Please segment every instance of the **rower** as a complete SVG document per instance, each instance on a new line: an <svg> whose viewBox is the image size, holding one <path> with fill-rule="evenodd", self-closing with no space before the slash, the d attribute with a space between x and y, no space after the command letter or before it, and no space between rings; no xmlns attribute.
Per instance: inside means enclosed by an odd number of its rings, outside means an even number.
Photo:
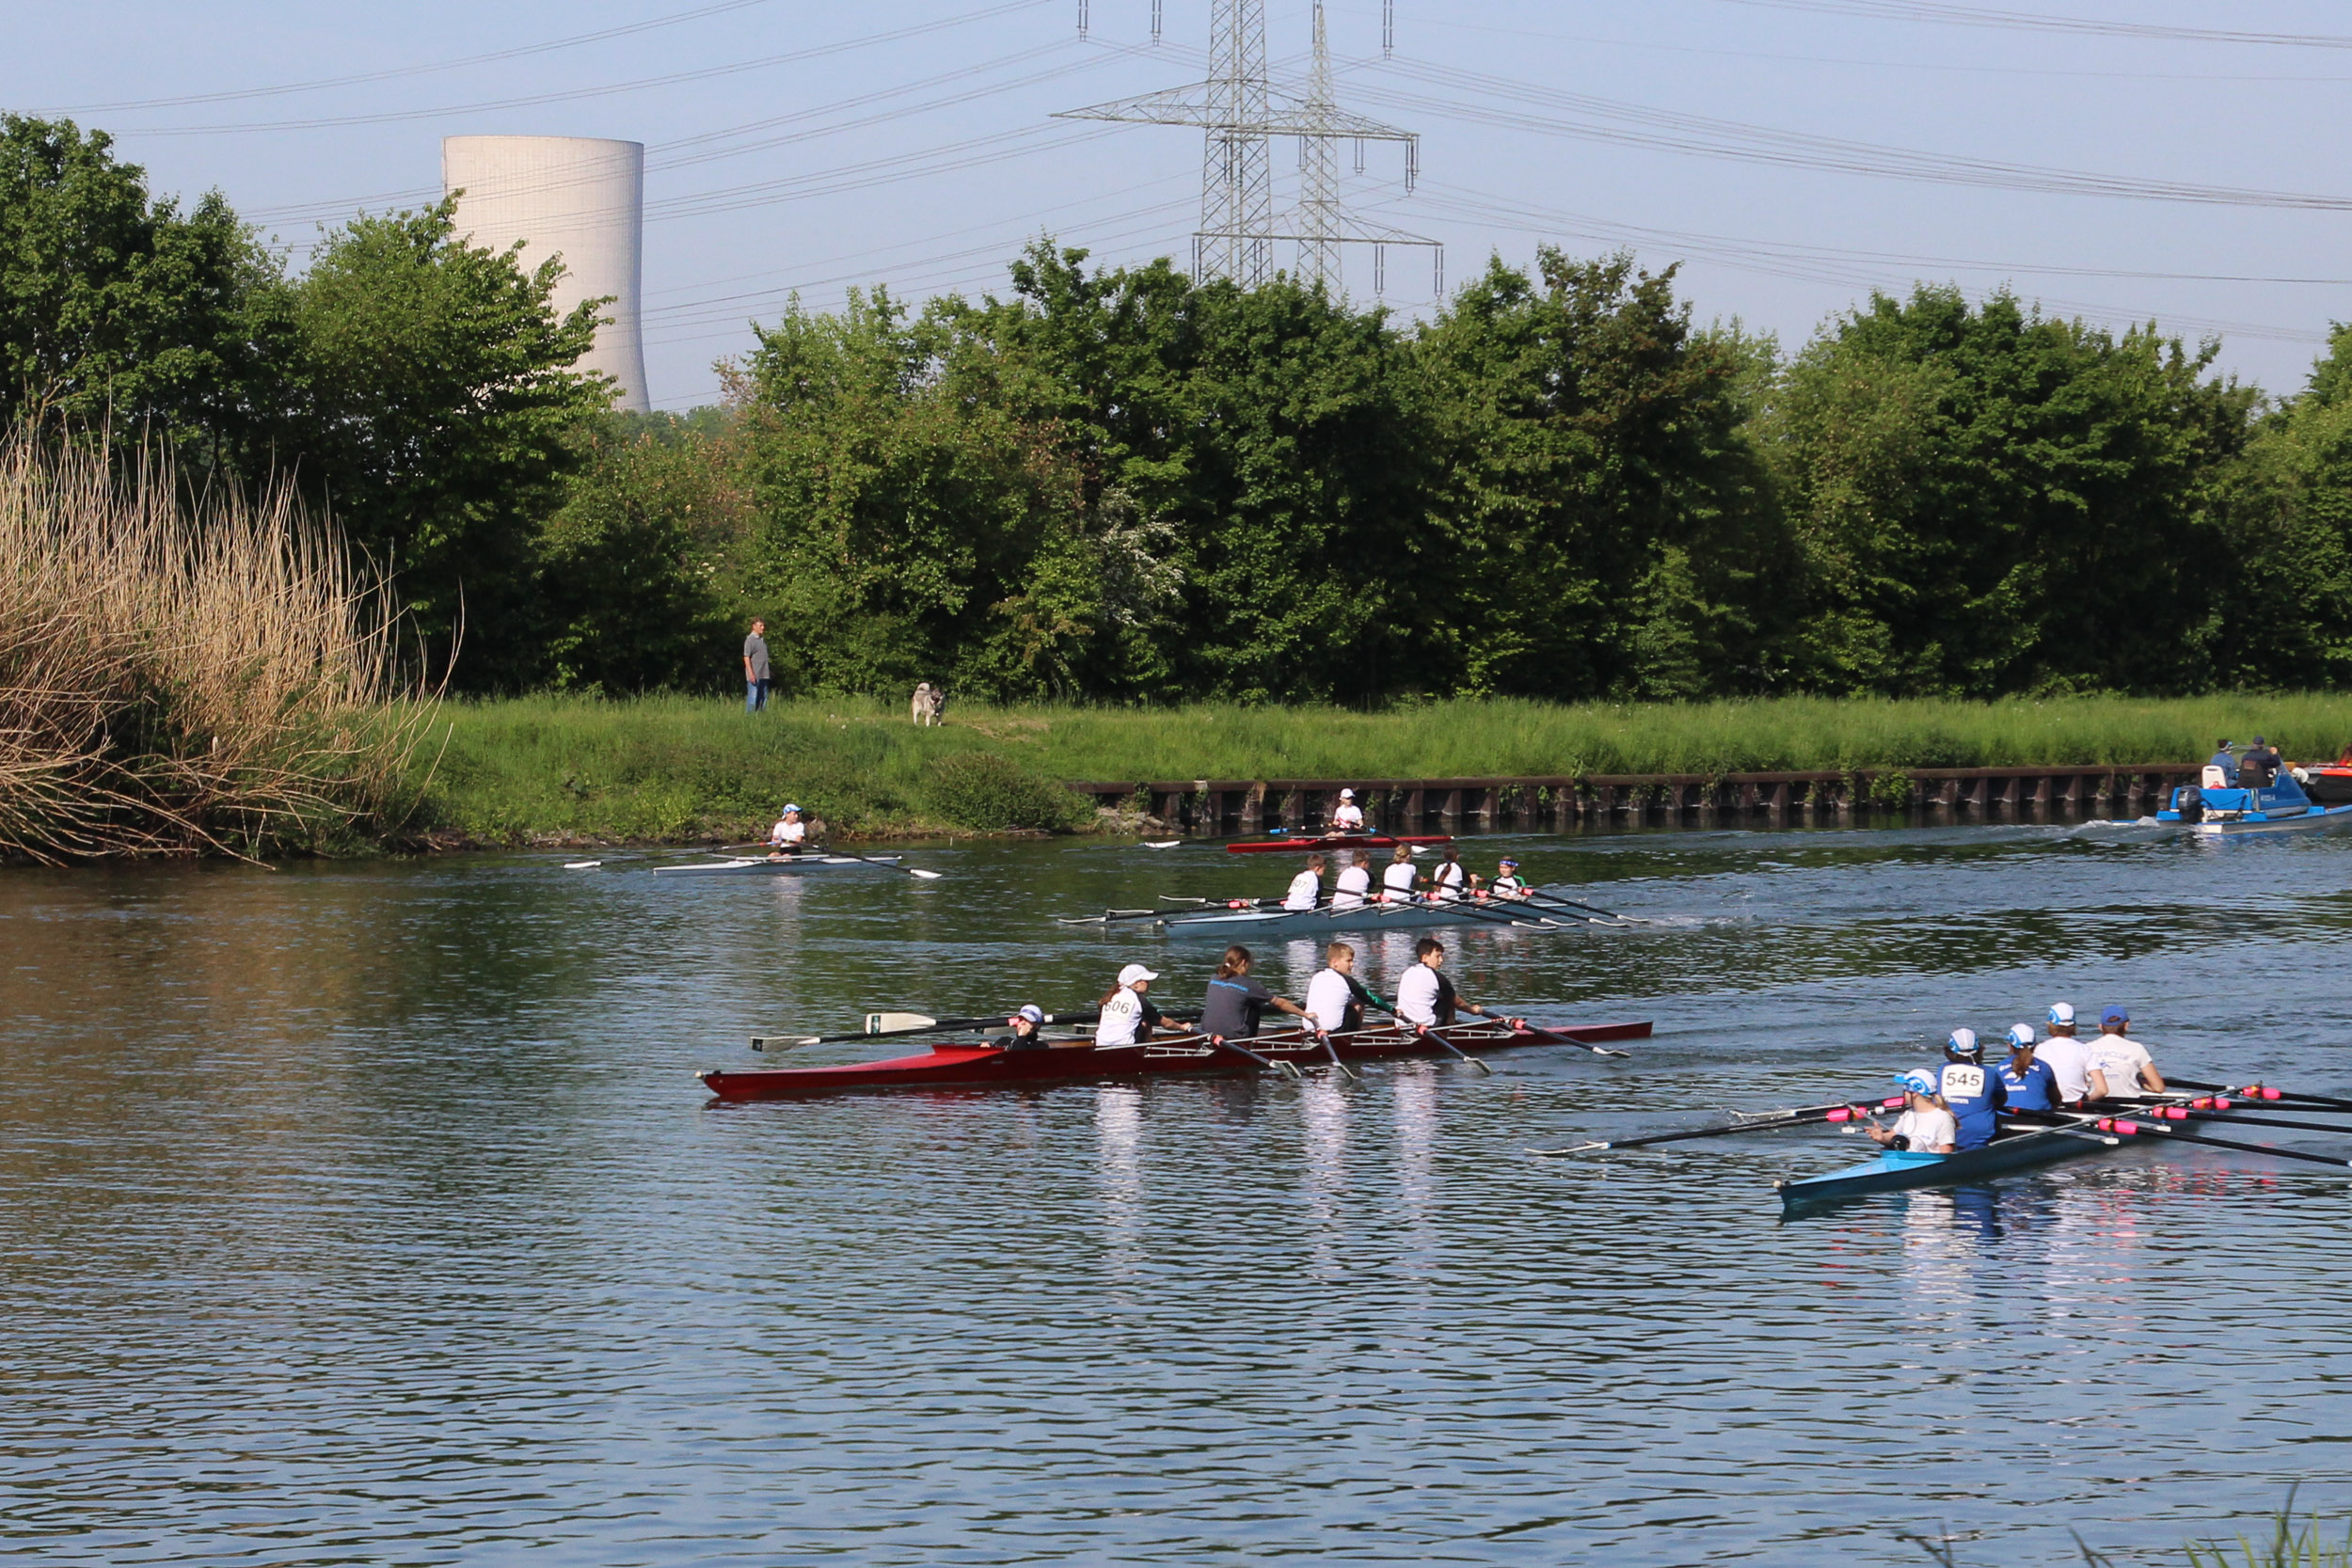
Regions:
<svg viewBox="0 0 2352 1568"><path fill-rule="evenodd" d="M1351 863L1336 879L1331 907L1336 910L1360 909L1366 904L1372 884L1371 857L1369 851L1358 850L1353 853Z"/></svg>
<svg viewBox="0 0 2352 1568"><path fill-rule="evenodd" d="M1410 846L1399 844L1395 848L1390 864L1382 871L1382 902L1411 902L1420 875L1412 863Z"/></svg>
<svg viewBox="0 0 2352 1568"><path fill-rule="evenodd" d="M1469 875L1460 863L1460 848L1450 845L1445 850L1443 860L1431 876L1434 896L1438 901L1448 903L1460 901L1468 888Z"/></svg>
<svg viewBox="0 0 2352 1568"><path fill-rule="evenodd" d="M2037 1046L2032 1026L2020 1022L2009 1030L2010 1055L1998 1070L2010 1115L2044 1115L2058 1111L2062 1101L2056 1070L2037 1059Z"/></svg>
<svg viewBox="0 0 2352 1568"><path fill-rule="evenodd" d="M1311 911L1319 905L1322 897L1321 876L1327 865L1326 858L1319 853L1310 855L1303 869L1292 880L1281 907L1287 911Z"/></svg>
<svg viewBox="0 0 2352 1568"><path fill-rule="evenodd" d="M779 819L771 828L770 838L770 860L780 860L801 852L805 846L806 827L797 804L787 803Z"/></svg>
<svg viewBox="0 0 2352 1568"><path fill-rule="evenodd" d="M2238 760L2234 752L2233 742L2226 738L2220 740L2216 754L2207 761L2206 767L2220 769L2225 787L2235 787Z"/></svg>
<svg viewBox="0 0 2352 1568"><path fill-rule="evenodd" d="M1365 816L1356 801L1355 792L1350 788L1343 788L1340 793L1339 803L1331 814L1326 836L1362 832L1365 829Z"/></svg>
<svg viewBox="0 0 2352 1568"><path fill-rule="evenodd" d="M1327 967L1313 976L1307 990L1306 1014L1311 1024L1326 1034L1352 1032L1362 1027L1361 1005L1358 1000L1359 983L1352 978L1357 951L1345 942L1333 942L1326 949Z"/></svg>
<svg viewBox="0 0 2352 1568"><path fill-rule="evenodd" d="M1131 1047L1151 1039L1152 1030L1163 1022L1160 1012L1148 999L1149 987L1159 975L1140 963L1129 963L1120 972L1116 986L1101 999L1095 1044L1098 1049Z"/></svg>
<svg viewBox="0 0 2352 1568"><path fill-rule="evenodd" d="M1025 1051L1047 1048L1047 1042L1041 1037L1041 1031L1045 1019L1042 1009L1033 1005L1025 1005L1007 1020L1012 1033L990 1042L992 1048L1002 1051Z"/></svg>
<svg viewBox="0 0 2352 1568"><path fill-rule="evenodd" d="M2090 1098L2096 1100L2139 1100L2146 1094L2163 1094L2168 1086L2144 1046L2129 1037L2129 1013L2122 1006L2109 1006L2102 1012L2103 1036L2090 1044Z"/></svg>
<svg viewBox="0 0 2352 1568"><path fill-rule="evenodd" d="M1490 892L1498 898L1523 900L1529 896L1529 885L1518 875L1518 863L1516 859L1505 857L1499 862L1497 874L1490 885Z"/></svg>
<svg viewBox="0 0 2352 1568"><path fill-rule="evenodd" d="M1229 1039L1255 1037L1263 1013L1269 1006L1283 1013L1304 1017L1308 1009L1286 998L1276 995L1249 976L1254 960L1248 948L1237 944L1228 947L1208 987L1198 1031L1201 1035Z"/></svg>
<svg viewBox="0 0 2352 1568"><path fill-rule="evenodd" d="M1905 1089L1905 1109L1891 1129L1879 1127L1874 1121L1865 1120L1863 1130L1876 1142L1892 1149L1943 1155L1956 1151L1959 1126L1951 1111L1936 1097L1936 1077L1927 1069L1917 1069L1896 1076L1895 1081Z"/></svg>
<svg viewBox="0 0 2352 1568"><path fill-rule="evenodd" d="M2089 1046L2077 1037L2075 1010L2066 1002L2052 1003L2047 1013L2047 1033L2035 1053L2038 1062L2053 1069L2060 1105L2072 1107L2081 1104L2088 1096L2090 1066Z"/></svg>
<svg viewBox="0 0 2352 1568"><path fill-rule="evenodd" d="M1988 1071L1983 1064L1983 1048L1974 1030L1963 1027L1953 1031L1945 1044L1946 1061L1934 1075L1937 1097L1954 1117L1958 1128L1954 1148L1964 1150L1982 1148L1991 1143L1998 1129L1998 1114L2006 1103L2006 1092L1997 1075Z"/></svg>
<svg viewBox="0 0 2352 1568"><path fill-rule="evenodd" d="M1395 1015L1406 1024L1422 1026L1451 1026L1459 1008L1490 1019L1496 1017L1485 1006L1463 999L1440 970L1446 956L1442 942L1425 936L1415 942L1416 964L1398 981ZM1515 1017L1500 1020L1515 1030L1524 1028L1523 1020Z"/></svg>

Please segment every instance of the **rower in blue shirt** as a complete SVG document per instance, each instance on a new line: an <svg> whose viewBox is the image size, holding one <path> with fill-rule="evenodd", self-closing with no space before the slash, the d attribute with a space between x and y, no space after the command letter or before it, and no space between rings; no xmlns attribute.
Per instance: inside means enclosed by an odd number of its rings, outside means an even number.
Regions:
<svg viewBox="0 0 2352 1568"><path fill-rule="evenodd" d="M2030 1024L2017 1023L2009 1032L2010 1057L1998 1070L1998 1078L2006 1097L2006 1110L2017 1115L2041 1115L2057 1112L2060 1104L2060 1092L2055 1069L2037 1059L2034 1031Z"/></svg>
<svg viewBox="0 0 2352 1568"><path fill-rule="evenodd" d="M1997 1132L1997 1115L2007 1102L2000 1078L1983 1066L1983 1048L1975 1032L1965 1027L1955 1030L1945 1044L1946 1061L1938 1074L1938 1092L1959 1123L1955 1148L1963 1151L1987 1146Z"/></svg>

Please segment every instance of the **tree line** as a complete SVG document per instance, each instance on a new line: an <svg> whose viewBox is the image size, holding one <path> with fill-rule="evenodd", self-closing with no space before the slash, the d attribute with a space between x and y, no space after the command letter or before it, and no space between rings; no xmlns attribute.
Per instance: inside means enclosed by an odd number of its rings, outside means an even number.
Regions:
<svg viewBox="0 0 2352 1568"><path fill-rule="evenodd" d="M1699 326L1674 273L1540 248L1525 269L1497 259L1422 323L1281 279L1254 289L1186 277L1168 261L1106 269L1041 239L1012 262L1003 293L908 306L879 288L829 313L790 306L730 365L723 406L653 419L605 413L609 388L570 369L595 329L593 306L558 318L548 303L558 275L462 243L446 207L352 219L294 271L215 195L183 210L70 124L8 119L0 178L0 393L19 419L167 439L203 483L291 484L393 570L421 629L469 689L709 689L733 682L742 626L761 614L785 690L900 692L921 678L992 698L1380 702L1416 693L1652 700L1793 691L1949 696L2341 686L2352 680L2352 330L2338 326L2305 388L2277 399L2214 372L2217 344L2052 317L2005 293L1978 303L1945 286L1869 298L1791 352L1734 324Z"/></svg>

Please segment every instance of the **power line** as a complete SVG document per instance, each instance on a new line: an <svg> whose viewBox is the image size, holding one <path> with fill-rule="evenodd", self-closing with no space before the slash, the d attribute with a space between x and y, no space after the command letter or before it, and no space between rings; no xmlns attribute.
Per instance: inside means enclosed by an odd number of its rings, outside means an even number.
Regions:
<svg viewBox="0 0 2352 1568"><path fill-rule="evenodd" d="M1724 0L1730 4L1881 20L2171 41L2337 50L2352 49L2352 35L2287 34L2058 16L1940 3L1936 0Z"/></svg>

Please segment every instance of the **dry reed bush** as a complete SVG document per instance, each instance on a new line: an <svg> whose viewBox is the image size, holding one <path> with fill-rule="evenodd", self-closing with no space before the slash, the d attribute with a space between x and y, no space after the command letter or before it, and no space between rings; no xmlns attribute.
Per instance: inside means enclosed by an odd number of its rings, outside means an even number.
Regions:
<svg viewBox="0 0 2352 1568"><path fill-rule="evenodd" d="M179 505L168 467L152 462L126 480L101 451L51 449L21 436L0 449L0 850L47 861L105 855L223 852L249 859L275 850L321 848L359 831L386 831L405 816L402 783L434 698L401 680L395 658L396 608L384 579L357 566L331 530L310 522L283 492L258 508L226 497L192 515Z"/></svg>

